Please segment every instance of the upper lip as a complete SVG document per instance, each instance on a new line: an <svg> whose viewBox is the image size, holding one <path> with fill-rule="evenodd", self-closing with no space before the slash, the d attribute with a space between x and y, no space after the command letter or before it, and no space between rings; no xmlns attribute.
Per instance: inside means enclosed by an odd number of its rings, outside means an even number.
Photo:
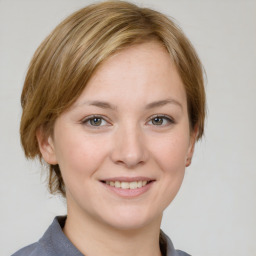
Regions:
<svg viewBox="0 0 256 256"><path fill-rule="evenodd" d="M103 181L117 181L126 182L141 181L153 181L154 179L147 177L140 176L136 177L113 177L100 180Z"/></svg>

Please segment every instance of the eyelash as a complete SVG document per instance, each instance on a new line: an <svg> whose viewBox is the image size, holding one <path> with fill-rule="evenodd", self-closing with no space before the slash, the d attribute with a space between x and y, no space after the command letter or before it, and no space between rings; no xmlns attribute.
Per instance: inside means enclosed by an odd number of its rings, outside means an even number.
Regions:
<svg viewBox="0 0 256 256"><path fill-rule="evenodd" d="M110 125L110 122L105 120L107 119L100 115L93 115L88 117L87 117L84 119L83 119L81 123L86 125L89 126L96 128L103 126L101 125L102 121L104 121ZM101 121L100 125L93 125L89 122L93 121L93 119L100 119Z"/></svg>
<svg viewBox="0 0 256 256"><path fill-rule="evenodd" d="M157 126L162 126L160 127L166 126L171 124L175 124L175 123L174 119L169 116L165 115L157 114L159 115L155 115L151 117L150 118L148 122L152 122L154 119L159 118L157 119L162 119L164 123L165 120L167 123L163 125L162 124L158 125L156 125L152 124L152 125Z"/></svg>
<svg viewBox="0 0 256 256"><path fill-rule="evenodd" d="M106 124L104 125L102 125L102 122L106 122L108 127L110 125L112 124L103 117L104 116L98 115L95 115L87 117L80 122L83 124L91 127L98 128L102 126L106 126ZM149 119L147 122L147 123L151 122L151 124L149 125L157 126L161 127L170 125L171 124L175 124L175 121L170 117L165 115L161 115L160 114L150 117ZM160 125L154 124L152 123L154 119L156 119L157 118L163 121L162 122L162 123L158 124ZM100 124L98 125L94 125L91 123L93 120L94 119L98 119L100 120ZM162 124L165 121L168 123Z"/></svg>

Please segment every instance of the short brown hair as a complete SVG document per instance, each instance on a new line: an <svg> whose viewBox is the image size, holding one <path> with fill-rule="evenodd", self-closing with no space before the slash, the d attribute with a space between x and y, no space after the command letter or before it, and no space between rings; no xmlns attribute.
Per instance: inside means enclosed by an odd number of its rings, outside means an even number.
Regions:
<svg viewBox="0 0 256 256"><path fill-rule="evenodd" d="M192 129L198 128L197 139L201 138L204 130L205 108L205 97L203 71L201 63L194 48L178 26L168 17L156 11L146 8L141 8L131 3L120 1L107 1L86 7L74 13L57 26L53 31L42 43L36 51L31 61L25 81L21 97L21 103L23 110L20 127L21 142L25 152L26 157L31 158L37 157L42 158L36 136L36 132L40 128L46 134L51 135L56 118L73 104L83 91L88 81L97 68L101 64L114 53L135 44L156 40L165 46L176 66L184 85L186 92L190 125ZM58 165L49 165L49 187L51 193L60 192L65 196L65 188L60 170Z"/></svg>

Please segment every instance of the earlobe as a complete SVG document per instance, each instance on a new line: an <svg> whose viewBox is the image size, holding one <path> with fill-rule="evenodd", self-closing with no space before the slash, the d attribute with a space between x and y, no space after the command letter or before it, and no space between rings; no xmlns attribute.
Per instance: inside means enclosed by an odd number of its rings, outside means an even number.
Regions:
<svg viewBox="0 0 256 256"><path fill-rule="evenodd" d="M187 156L186 161L186 167L190 166L192 159L194 151L194 149L198 133L198 127L195 127L195 128L190 137L190 143Z"/></svg>
<svg viewBox="0 0 256 256"><path fill-rule="evenodd" d="M54 145L53 141L52 136L46 136L42 128L39 128L36 133L36 135L40 151L44 160L49 164L50 164L54 165L58 163L56 157Z"/></svg>

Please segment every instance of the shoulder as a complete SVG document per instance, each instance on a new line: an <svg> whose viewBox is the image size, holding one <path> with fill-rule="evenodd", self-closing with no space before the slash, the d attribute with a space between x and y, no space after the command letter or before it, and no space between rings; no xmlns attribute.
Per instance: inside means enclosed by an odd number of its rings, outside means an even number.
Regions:
<svg viewBox="0 0 256 256"><path fill-rule="evenodd" d="M160 235L160 247L163 255L170 256L192 256L181 250L176 250L170 238L161 230Z"/></svg>
<svg viewBox="0 0 256 256"><path fill-rule="evenodd" d="M59 221L65 220L65 217L56 217L53 222L46 231L43 236L39 241L29 245L23 248L16 252L12 255L10 256L52 256L56 255L55 252L55 248L54 243L56 239L57 242L59 238L62 234L61 235L62 231Z"/></svg>
<svg viewBox="0 0 256 256"><path fill-rule="evenodd" d="M59 216L54 219L52 223L46 231L43 236L39 241L28 246L23 248L12 255L13 256L47 256L66 255L79 256L83 256L73 244L69 240L65 235L62 230L64 226L66 220L66 216Z"/></svg>
<svg viewBox="0 0 256 256"><path fill-rule="evenodd" d="M15 253L10 256L45 256L49 255L47 253L41 245L37 242L27 246L21 249Z"/></svg>
<svg viewBox="0 0 256 256"><path fill-rule="evenodd" d="M176 250L177 256L192 256L188 254L187 253L180 250Z"/></svg>

